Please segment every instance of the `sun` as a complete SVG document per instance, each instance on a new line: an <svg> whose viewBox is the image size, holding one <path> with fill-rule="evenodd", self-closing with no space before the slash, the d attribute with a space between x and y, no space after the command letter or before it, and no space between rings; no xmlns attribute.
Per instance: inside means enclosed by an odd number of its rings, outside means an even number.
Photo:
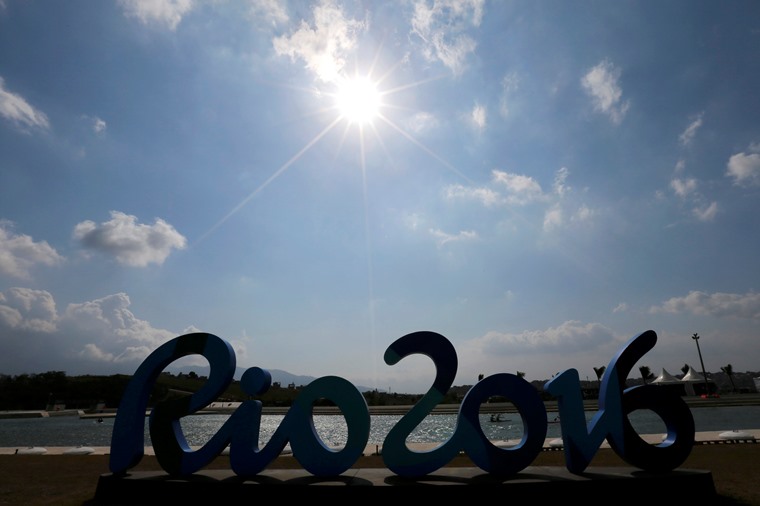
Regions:
<svg viewBox="0 0 760 506"><path fill-rule="evenodd" d="M341 117L347 120L349 123L361 126L370 123L379 116L381 104L381 96L377 89L376 85L368 77L355 77L348 79L343 79L338 83L338 87L335 93L335 105Z"/></svg>

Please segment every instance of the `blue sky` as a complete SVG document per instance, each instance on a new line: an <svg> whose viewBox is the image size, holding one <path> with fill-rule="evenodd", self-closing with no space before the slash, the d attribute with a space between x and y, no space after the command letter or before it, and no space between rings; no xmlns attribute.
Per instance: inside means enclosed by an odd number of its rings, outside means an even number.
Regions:
<svg viewBox="0 0 760 506"><path fill-rule="evenodd" d="M432 384L434 371L428 358L414 355L391 367L382 360L387 345L409 332L431 329L451 339L460 358L456 384L474 384L478 375L521 371L527 380L542 380L570 367L591 380L629 338L651 328L658 333L658 345L636 365L677 374L685 363L700 369L693 333L697 333L707 371L731 364L736 372L760 370L760 268L760 57L760 5L756 2L401 1L397 2L153 1L55 2L0 0L0 373L130 374L162 342L190 331L208 331L232 343L240 367L256 366L312 376L339 375L358 385L422 394ZM347 90L369 83L353 105Z"/></svg>

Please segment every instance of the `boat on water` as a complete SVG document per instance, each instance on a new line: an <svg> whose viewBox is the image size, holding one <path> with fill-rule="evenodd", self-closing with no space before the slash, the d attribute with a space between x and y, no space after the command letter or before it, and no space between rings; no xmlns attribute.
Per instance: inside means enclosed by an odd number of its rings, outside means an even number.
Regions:
<svg viewBox="0 0 760 506"><path fill-rule="evenodd" d="M491 422L498 423L510 422L512 420L508 418L502 418L502 414L500 413L498 414L491 414L490 417L489 421Z"/></svg>
<svg viewBox="0 0 760 506"><path fill-rule="evenodd" d="M87 455L95 453L95 449L91 447L87 446L77 446L68 449L63 452L63 454L68 455Z"/></svg>
<svg viewBox="0 0 760 506"><path fill-rule="evenodd" d="M43 455L47 453L47 449L42 447L30 446L29 447L16 449L15 454L18 455Z"/></svg>

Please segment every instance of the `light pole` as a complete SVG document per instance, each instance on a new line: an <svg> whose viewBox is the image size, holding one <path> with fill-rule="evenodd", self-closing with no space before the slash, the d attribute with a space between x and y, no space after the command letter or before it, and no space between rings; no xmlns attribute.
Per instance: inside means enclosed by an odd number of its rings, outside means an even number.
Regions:
<svg viewBox="0 0 760 506"><path fill-rule="evenodd" d="M700 336L696 333L691 336L695 341L697 346L698 352L699 357L706 389L705 394L709 397L709 387L706 374L704 365L699 344L699 340Z"/></svg>

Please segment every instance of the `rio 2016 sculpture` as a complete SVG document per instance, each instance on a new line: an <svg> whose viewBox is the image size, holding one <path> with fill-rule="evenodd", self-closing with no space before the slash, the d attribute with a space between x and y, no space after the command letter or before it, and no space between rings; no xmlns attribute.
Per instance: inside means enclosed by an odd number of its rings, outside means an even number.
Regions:
<svg viewBox="0 0 760 506"><path fill-rule="evenodd" d="M336 476L351 468L366 448L370 431L370 414L365 399L353 384L335 375L318 378L303 389L268 442L260 449L259 442L262 402L255 400L244 401L203 447L192 451L183 434L179 419L203 409L220 396L233 379L236 363L234 351L227 342L207 332L182 335L160 346L141 364L125 390L114 424L109 469L118 476L138 464L144 453L144 420L150 393L162 369L177 359L194 354L205 356L211 367L208 380L198 392L184 398L159 402L149 416L149 430L157 461L169 475L189 475L205 467L229 445L230 466L237 476L254 476L262 471L290 444L295 459L313 476ZM542 449L547 433L547 413L537 390L521 377L503 372L483 378L466 393L459 410L452 437L431 451L417 452L407 448L406 438L444 397L455 379L458 362L454 347L443 335L423 330L399 338L386 349L384 361L392 366L411 354L424 354L434 361L436 373L431 389L393 427L384 439L382 457L387 468L400 476L415 477L433 473L463 451L484 471L499 476L513 475L528 467ZM679 395L655 385L642 385L624 389L626 377L638 360L655 346L657 335L651 329L631 339L608 364L600 390L598 411L587 424L577 370L568 369L545 384L545 390L557 398L566 465L569 472L583 473L605 439L624 461L645 471L660 472L675 469L687 459L694 442L694 421L688 406ZM502 396L516 406L523 421L523 437L515 447L497 447L485 435L479 421L480 405L493 396ZM345 445L340 451L326 447L313 425L313 404L320 399L330 399L342 412L349 432ZM652 445L639 437L626 415L641 408L659 415L668 431L661 444ZM268 371L255 367L246 370L241 379L241 388L252 397L266 392L272 381Z"/></svg>

